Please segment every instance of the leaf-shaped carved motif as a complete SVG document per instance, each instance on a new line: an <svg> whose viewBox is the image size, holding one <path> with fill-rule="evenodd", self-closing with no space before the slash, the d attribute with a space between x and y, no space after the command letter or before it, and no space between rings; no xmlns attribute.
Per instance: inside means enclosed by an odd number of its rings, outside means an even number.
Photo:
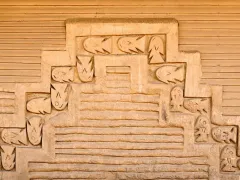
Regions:
<svg viewBox="0 0 240 180"><path fill-rule="evenodd" d="M41 143L42 135L43 120L42 119L40 116L34 116L30 118L27 122L27 130L28 138L31 144L35 145L39 145Z"/></svg>
<svg viewBox="0 0 240 180"><path fill-rule="evenodd" d="M68 103L68 99L70 91L71 88L69 84L62 84L54 83L56 84L51 84L51 101L53 106L58 110L62 110L66 107Z"/></svg>
<svg viewBox="0 0 240 180"><path fill-rule="evenodd" d="M27 145L27 140L26 129L11 128L9 129L3 129L2 133L1 134L2 140L6 143L11 144L22 145L20 144Z"/></svg>
<svg viewBox="0 0 240 180"><path fill-rule="evenodd" d="M126 53L131 54L143 53L145 50L145 36L128 36L124 37L120 37L118 41L118 46L120 50Z"/></svg>
<svg viewBox="0 0 240 180"><path fill-rule="evenodd" d="M36 98L29 101L28 100L27 106L27 110L33 113L40 114L50 113L51 111L51 102L50 98L40 97L41 98Z"/></svg>
<svg viewBox="0 0 240 180"><path fill-rule="evenodd" d="M159 63L165 62L164 61L163 57L164 55L164 43L161 37L157 36L155 36L151 38L148 51L150 53L148 54L149 62L150 64Z"/></svg>
<svg viewBox="0 0 240 180"><path fill-rule="evenodd" d="M170 82L174 83L181 82L185 79L184 68L184 66L182 65L179 66L175 65L164 65L157 69L156 73L156 77L161 81L168 84Z"/></svg>
<svg viewBox="0 0 240 180"><path fill-rule="evenodd" d="M74 68L72 67L57 67L53 69L52 72L52 76L53 80L60 82L72 82L74 77Z"/></svg>
<svg viewBox="0 0 240 180"><path fill-rule="evenodd" d="M77 56L78 61L77 62L77 68L79 77L82 82L91 82L93 79L94 70L93 63L93 57L87 56Z"/></svg>
<svg viewBox="0 0 240 180"><path fill-rule="evenodd" d="M1 151L2 165L5 170L12 170L14 168L15 164L15 158L16 156L15 147L6 145L2 145L1 147Z"/></svg>
<svg viewBox="0 0 240 180"><path fill-rule="evenodd" d="M111 37L90 37L86 39L83 43L84 49L89 52L95 54L109 54L111 53L112 43Z"/></svg>

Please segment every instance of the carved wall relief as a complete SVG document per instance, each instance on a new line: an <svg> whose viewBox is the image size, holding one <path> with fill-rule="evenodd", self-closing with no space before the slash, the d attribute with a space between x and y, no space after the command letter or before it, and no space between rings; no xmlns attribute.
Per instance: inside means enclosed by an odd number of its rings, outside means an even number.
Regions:
<svg viewBox="0 0 240 180"><path fill-rule="evenodd" d="M228 143L226 144L234 143L234 145L237 141L237 127L233 126L224 126L222 127L214 127L212 130L212 135L214 140L221 143Z"/></svg>
<svg viewBox="0 0 240 180"><path fill-rule="evenodd" d="M98 54L102 55L119 54L148 54L149 62L151 64L157 64L165 62L166 56L166 39L165 34L153 35L144 35L135 34L131 35L127 35L99 36L82 37L80 36L76 38L77 50L77 55L91 55Z"/></svg>
<svg viewBox="0 0 240 180"><path fill-rule="evenodd" d="M158 80L167 84L171 82L172 83L176 84L178 82L183 82L185 78L185 73L184 66L182 65L179 66L171 64L172 65L164 65L160 67L156 70L156 76Z"/></svg>
<svg viewBox="0 0 240 180"><path fill-rule="evenodd" d="M198 142L208 142L209 137L211 129L209 120L206 116L200 115L197 119L195 123L195 127L194 132L195 130L194 136L195 134L195 141Z"/></svg>
<svg viewBox="0 0 240 180"><path fill-rule="evenodd" d="M160 36L153 36L151 39L150 44L149 42L149 47L148 51L149 53L148 55L149 59L149 63L152 64L157 63L161 63L165 62L165 48L164 50L165 46L163 40Z"/></svg>
<svg viewBox="0 0 240 180"><path fill-rule="evenodd" d="M6 170L8 171L11 170L15 167L15 158L16 154L15 151L15 147L4 145L2 145L1 148L1 155L2 165L5 171Z"/></svg>
<svg viewBox="0 0 240 180"><path fill-rule="evenodd" d="M171 101L170 103L171 107L171 111L180 111L180 112L182 111L184 98L183 97L183 89L181 87L177 86L175 86L171 91Z"/></svg>
<svg viewBox="0 0 240 180"><path fill-rule="evenodd" d="M94 63L93 65L94 61L93 56L77 56L78 61L77 62L77 68L79 77L82 82L91 82L93 80L94 68Z"/></svg>
<svg viewBox="0 0 240 180"><path fill-rule="evenodd" d="M39 145L41 143L42 135L42 131L43 123L44 123L42 118L39 116L32 116L27 122L27 132L28 138L31 144L34 145Z"/></svg>
<svg viewBox="0 0 240 180"><path fill-rule="evenodd" d="M5 179L17 180L19 177L24 180L29 179L173 179L221 179L226 176L226 172L230 172L237 177L239 162L239 151L238 124L232 120L224 121L221 112L221 87L211 86L200 84L201 74L201 61L199 53L178 52L178 23L174 20L152 20L150 24L148 20L125 21L119 20L110 21L101 19L101 23L87 20L67 21L67 36L66 51L43 51L42 56L42 82L38 84L17 84L9 99L16 99L18 109L13 112L19 113L12 122L1 128L1 157L3 169L10 170L9 175L3 171ZM0 92L0 110L4 111L5 106L13 106L13 101L2 101ZM24 122L17 124L19 118Z"/></svg>
<svg viewBox="0 0 240 180"><path fill-rule="evenodd" d="M61 82L72 82L74 79L74 68L72 67L55 67L54 69L53 67L52 73L52 77L54 81Z"/></svg>
<svg viewBox="0 0 240 180"><path fill-rule="evenodd" d="M236 148L235 150L234 146L226 145L228 146L226 146L222 149L221 156L221 170L227 172L232 172L236 171L237 167L237 163Z"/></svg>
<svg viewBox="0 0 240 180"><path fill-rule="evenodd" d="M51 101L50 97L46 94L41 94L35 93L37 94L31 94L32 98L30 98L27 102L27 110L32 113L39 114L47 114L51 113Z"/></svg>
<svg viewBox="0 0 240 180"><path fill-rule="evenodd" d="M193 113L201 112L199 113L204 114L208 113L209 101L206 99L188 99L184 100L183 106L190 112Z"/></svg>
<svg viewBox="0 0 240 180"><path fill-rule="evenodd" d="M27 109L28 111L33 113L40 114L51 113L51 99L48 97L38 97L40 98L35 98L27 102Z"/></svg>
<svg viewBox="0 0 240 180"><path fill-rule="evenodd" d="M14 114L15 112L15 94L12 92L8 92L0 91L0 114Z"/></svg>
<svg viewBox="0 0 240 180"><path fill-rule="evenodd" d="M118 41L118 46L120 50L126 53L130 54L134 54L143 53L145 49L145 36L127 36L125 37L120 37Z"/></svg>
<svg viewBox="0 0 240 180"><path fill-rule="evenodd" d="M1 132L1 137L4 142L8 144L12 144L19 145L24 144L22 145L27 145L27 138L26 129L10 128L12 129L3 129L2 134Z"/></svg>
<svg viewBox="0 0 240 180"><path fill-rule="evenodd" d="M111 37L90 37L86 39L83 44L85 50L91 53L96 54L110 54L111 52L111 48L112 50L111 46L112 44Z"/></svg>
<svg viewBox="0 0 240 180"><path fill-rule="evenodd" d="M62 110L67 106L68 102L69 95L71 88L69 84L51 84L51 101L54 108L58 110Z"/></svg>

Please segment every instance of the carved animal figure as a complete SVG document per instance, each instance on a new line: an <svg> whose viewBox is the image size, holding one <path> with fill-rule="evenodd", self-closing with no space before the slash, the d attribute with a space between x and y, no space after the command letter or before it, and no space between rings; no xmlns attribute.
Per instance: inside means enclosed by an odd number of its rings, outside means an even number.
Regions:
<svg viewBox="0 0 240 180"><path fill-rule="evenodd" d="M28 100L27 106L27 110L33 113L40 114L51 113L51 102L50 98L42 97L38 98L36 98L29 101Z"/></svg>
<svg viewBox="0 0 240 180"><path fill-rule="evenodd" d="M159 67L156 72L156 76L158 80L163 82L167 84L170 82L174 83L181 82L185 79L184 68L184 66L182 65L179 66L175 65L166 65Z"/></svg>
<svg viewBox="0 0 240 180"><path fill-rule="evenodd" d="M207 99L187 99L189 100L184 100L183 106L189 111L193 113L201 112L199 113L203 114L208 112L208 103Z"/></svg>
<svg viewBox="0 0 240 180"><path fill-rule="evenodd" d="M183 95L183 91L181 87L177 86L173 88L171 92L171 100L170 105L172 106L171 110L174 111L181 111L183 104L183 99L184 101Z"/></svg>
<svg viewBox="0 0 240 180"><path fill-rule="evenodd" d="M93 80L94 69L93 64L93 57L87 56L77 56L78 61L77 62L77 68L79 77L82 82L89 82Z"/></svg>
<svg viewBox="0 0 240 180"><path fill-rule="evenodd" d="M236 151L235 147L228 145L224 147L221 153L221 159L220 166L222 171L228 172L232 172L236 171L236 167L237 165L236 160L237 162L236 157L237 159L236 155Z"/></svg>
<svg viewBox="0 0 240 180"><path fill-rule="evenodd" d="M164 62L163 55L164 57L164 43L161 37L159 36L153 36L150 41L148 52L149 52L148 57L150 61L149 63L152 64L156 63L160 63Z"/></svg>
<svg viewBox="0 0 240 180"><path fill-rule="evenodd" d="M120 37L118 41L118 46L120 50L126 53L130 54L143 53L145 49L145 36L127 36L123 37Z"/></svg>
<svg viewBox="0 0 240 180"><path fill-rule="evenodd" d="M83 44L85 50L91 53L96 54L109 54L111 53L111 49L112 43L111 37L90 37L86 39Z"/></svg>
<svg viewBox="0 0 240 180"><path fill-rule="evenodd" d="M42 133L43 121L41 117L39 116L34 116L30 118L27 122L27 130L28 138L31 144L35 145L39 145L41 141L42 137Z"/></svg>
<svg viewBox="0 0 240 180"><path fill-rule="evenodd" d="M74 68L72 67L57 67L53 69L52 72L52 76L53 80L60 82L72 82L74 77Z"/></svg>
<svg viewBox="0 0 240 180"><path fill-rule="evenodd" d="M58 110L62 110L66 107L68 103L68 99L70 91L71 88L69 84L51 84L51 97L52 105Z"/></svg>
<svg viewBox="0 0 240 180"><path fill-rule="evenodd" d="M206 142L208 141L208 137L210 133L210 124L208 118L206 116L200 115L197 119L195 125L195 138L196 142Z"/></svg>
<svg viewBox="0 0 240 180"><path fill-rule="evenodd" d="M1 134L2 140L5 142L9 144L13 144L20 145L22 144L27 145L27 140L26 129L11 128L9 129L3 129L2 133Z"/></svg>
<svg viewBox="0 0 240 180"><path fill-rule="evenodd" d="M15 151L15 147L4 145L2 145L1 148L1 153L2 165L5 170L12 170L14 168L15 164L15 158L16 154Z"/></svg>
<svg viewBox="0 0 240 180"><path fill-rule="evenodd" d="M237 127L233 126L225 126L223 127L216 127L212 129L212 133L213 139L217 141L218 142L222 143L224 142L229 144L230 143L236 143L237 139Z"/></svg>

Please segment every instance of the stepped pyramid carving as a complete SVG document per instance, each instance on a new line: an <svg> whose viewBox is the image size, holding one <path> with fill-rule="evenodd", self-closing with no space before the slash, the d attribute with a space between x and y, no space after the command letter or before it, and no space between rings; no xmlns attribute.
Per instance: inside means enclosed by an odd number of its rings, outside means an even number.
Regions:
<svg viewBox="0 0 240 180"><path fill-rule="evenodd" d="M201 74L201 63L200 52L180 52L178 48L178 21L171 19L135 19L131 20L119 19L71 19L66 22L66 50L42 51L42 83L10 84L5 84L3 95L9 95L15 102L14 111L4 111L5 106L12 106L12 100L5 103L0 113L1 131L3 140L1 145L2 179L10 180L43 179L130 179L228 179L237 178L240 170L239 166L240 148L238 134L240 121L235 118L223 117L221 112L222 100L222 87L200 84Z"/></svg>

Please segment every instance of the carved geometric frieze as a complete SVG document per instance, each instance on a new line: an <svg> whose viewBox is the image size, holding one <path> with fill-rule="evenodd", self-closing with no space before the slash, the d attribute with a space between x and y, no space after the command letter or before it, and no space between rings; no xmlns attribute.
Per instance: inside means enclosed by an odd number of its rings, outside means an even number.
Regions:
<svg viewBox="0 0 240 180"><path fill-rule="evenodd" d="M178 52L178 21L167 19L135 19L131 20L115 19L74 19L66 21L66 49L59 51L42 51L42 83L16 84L2 84L0 89L1 157L3 179L141 179L226 179L230 177L237 178L240 170L240 150L238 134L240 121L234 118L228 119L222 116L221 110L222 102L222 88L218 86L211 86L199 83L202 76L200 52Z"/></svg>

